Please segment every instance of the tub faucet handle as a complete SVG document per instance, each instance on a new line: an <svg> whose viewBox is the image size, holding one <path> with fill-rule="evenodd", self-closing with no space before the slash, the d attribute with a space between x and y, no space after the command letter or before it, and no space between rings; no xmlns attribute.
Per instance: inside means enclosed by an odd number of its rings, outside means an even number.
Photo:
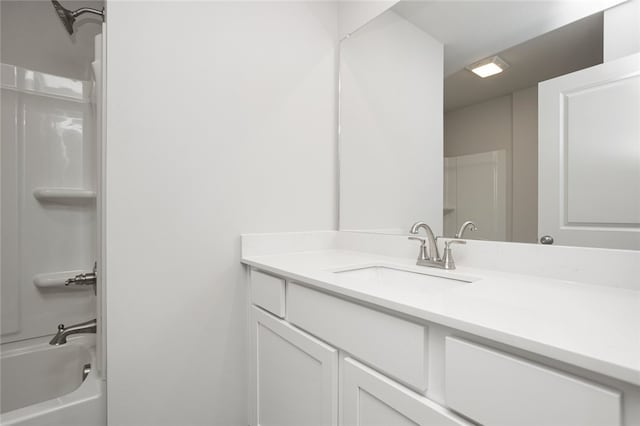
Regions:
<svg viewBox="0 0 640 426"><path fill-rule="evenodd" d="M97 262L94 262L93 268L92 272L78 274L73 277L69 278L65 281L65 286L74 285L92 285L94 290L94 294L97 294L97 290L96 286L97 282Z"/></svg>

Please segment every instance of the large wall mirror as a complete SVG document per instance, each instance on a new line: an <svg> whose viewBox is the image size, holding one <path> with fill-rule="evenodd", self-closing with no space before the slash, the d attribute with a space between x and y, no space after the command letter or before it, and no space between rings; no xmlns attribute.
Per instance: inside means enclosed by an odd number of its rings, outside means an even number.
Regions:
<svg viewBox="0 0 640 426"><path fill-rule="evenodd" d="M468 226L463 238L529 243L540 243L640 250L640 53L640 40L636 40L640 23L640 0L612 1L400 1L340 42L340 229L405 235L414 221L426 221L438 235L454 237L466 221L473 221L478 229Z"/></svg>

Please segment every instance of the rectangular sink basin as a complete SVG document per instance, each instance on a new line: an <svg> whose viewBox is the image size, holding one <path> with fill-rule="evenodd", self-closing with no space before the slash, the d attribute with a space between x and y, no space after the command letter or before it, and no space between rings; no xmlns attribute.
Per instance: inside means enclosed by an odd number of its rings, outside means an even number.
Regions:
<svg viewBox="0 0 640 426"><path fill-rule="evenodd" d="M394 267L376 265L339 270L332 272L343 278L355 280L359 282L366 282L373 286L391 287L395 286L423 288L436 291L452 289L478 280L478 278L460 275L444 276L434 274L405 270Z"/></svg>

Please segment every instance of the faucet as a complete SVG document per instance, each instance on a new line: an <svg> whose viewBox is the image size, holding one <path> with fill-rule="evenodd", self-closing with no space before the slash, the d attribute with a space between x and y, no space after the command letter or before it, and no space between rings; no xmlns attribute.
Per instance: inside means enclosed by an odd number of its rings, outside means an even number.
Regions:
<svg viewBox="0 0 640 426"><path fill-rule="evenodd" d="M445 242L445 249L442 258L439 255L437 245L437 239L434 235L430 227L424 222L417 222L411 227L409 239L416 240L421 242L418 258L416 264L420 266L426 266L452 270L456 268L452 253L451 244L466 244L466 241L457 239L449 240ZM426 233L426 239L417 236L420 228L425 229Z"/></svg>
<svg viewBox="0 0 640 426"><path fill-rule="evenodd" d="M50 345L54 345L56 346L67 343L67 338L69 335L83 333L96 333L97 327L97 319L92 319L92 320L74 325L65 328L64 324L59 324L57 334L53 337L49 343Z"/></svg>
<svg viewBox="0 0 640 426"><path fill-rule="evenodd" d="M455 236L456 239L462 239L465 231L468 229L471 231L477 231L477 225L472 221L465 221L461 226Z"/></svg>
<svg viewBox="0 0 640 426"><path fill-rule="evenodd" d="M422 243L421 248L421 252L420 257L426 260L431 259L435 259L439 258L438 250L435 237L433 232L429 225L424 222L417 222L412 225L410 230L410 234L409 239L421 241ZM421 228L425 230L427 239L425 240L421 238L412 235L418 235Z"/></svg>

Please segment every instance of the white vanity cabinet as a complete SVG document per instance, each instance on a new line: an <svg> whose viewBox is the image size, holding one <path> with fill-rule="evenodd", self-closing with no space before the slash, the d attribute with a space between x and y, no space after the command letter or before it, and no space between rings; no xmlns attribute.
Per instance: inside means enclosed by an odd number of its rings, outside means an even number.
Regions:
<svg viewBox="0 0 640 426"><path fill-rule="evenodd" d="M510 348L467 333L372 305L267 273L252 270L250 300L250 421L252 426L321 425L367 426L438 425L498 425L629 426L640 424L640 387L549 360L516 348Z"/></svg>
<svg viewBox="0 0 640 426"><path fill-rule="evenodd" d="M251 306L251 354L250 421L252 426L292 426L337 425L338 413L338 351L320 341L265 312L256 306Z"/></svg>

